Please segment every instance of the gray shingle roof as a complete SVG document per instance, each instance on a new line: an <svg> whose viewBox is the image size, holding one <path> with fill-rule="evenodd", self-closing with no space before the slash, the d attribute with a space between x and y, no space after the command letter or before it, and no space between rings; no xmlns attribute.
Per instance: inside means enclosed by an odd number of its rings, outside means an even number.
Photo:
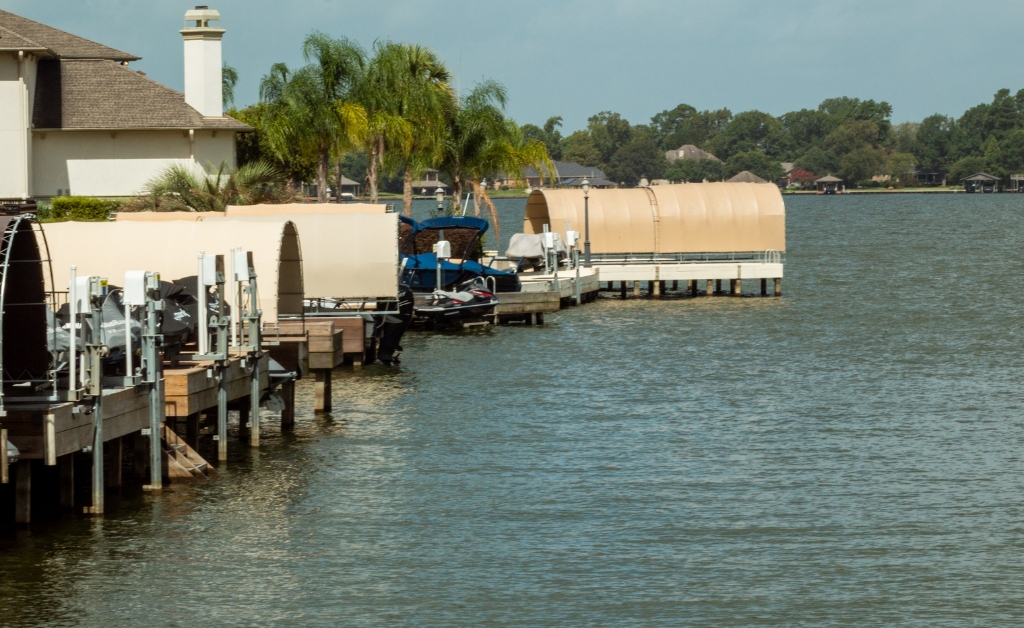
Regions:
<svg viewBox="0 0 1024 628"><path fill-rule="evenodd" d="M967 177L961 180L965 181L1000 181L999 177L983 172Z"/></svg>
<svg viewBox="0 0 1024 628"><path fill-rule="evenodd" d="M561 179L581 177L606 177L605 173L599 168L588 166L583 166L577 163L573 162L554 161L557 179ZM536 168L528 167L524 171L524 176L528 178L539 176ZM548 176L545 168L545 178Z"/></svg>
<svg viewBox="0 0 1024 628"><path fill-rule="evenodd" d="M137 72L110 60L41 60L39 64L32 123L36 129L210 129L248 131L250 127L230 117L215 118L203 116L185 102L184 95L156 82Z"/></svg>
<svg viewBox="0 0 1024 628"><path fill-rule="evenodd" d="M106 59L118 61L133 61L141 58L28 19L9 12L0 10L0 27L27 41L46 49L55 56L65 59Z"/></svg>
<svg viewBox="0 0 1024 628"><path fill-rule="evenodd" d="M744 170L726 181L731 182L739 182L762 183L767 183L767 181L748 171Z"/></svg>
<svg viewBox="0 0 1024 628"><path fill-rule="evenodd" d="M0 25L0 50L46 51L45 47L18 34Z"/></svg>
<svg viewBox="0 0 1024 628"><path fill-rule="evenodd" d="M681 146L678 150L666 152L666 158L670 161L674 161L677 159L690 159L699 160L710 159L716 161L721 161L717 157L710 153L691 144Z"/></svg>

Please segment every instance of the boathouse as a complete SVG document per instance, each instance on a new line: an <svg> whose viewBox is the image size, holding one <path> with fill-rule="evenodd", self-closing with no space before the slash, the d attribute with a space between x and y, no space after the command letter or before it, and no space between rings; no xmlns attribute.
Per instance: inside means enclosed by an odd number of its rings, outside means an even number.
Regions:
<svg viewBox="0 0 1024 628"><path fill-rule="evenodd" d="M253 254L253 265L259 280L259 299L264 321L273 323L288 315L301 316L304 296L302 260L298 231L294 223L286 221L241 222L214 219L201 221L139 222L61 222L47 225L46 236L52 261L54 290L64 290L68 284L71 264L78 265L78 274L106 277L115 284L130 270L158 270L167 281L197 274L197 256L201 250L208 255L223 255L228 261L231 249L240 247Z"/></svg>
<svg viewBox="0 0 1024 628"><path fill-rule="evenodd" d="M586 209L589 204L589 228L593 266L599 269L601 281L639 282L690 281L694 292L697 280L733 281L733 292L740 288L742 279L781 280L783 273L782 257L785 251L785 208L780 190L774 185L717 182L713 183L665 185L631 189L590 190L589 197L577 189L535 190L528 198L524 220L524 234L543 233L545 226L564 235L566 230L579 231L583 247Z"/></svg>
<svg viewBox="0 0 1024 628"><path fill-rule="evenodd" d="M981 172L962 179L964 186L966 192L972 193L976 192L991 193L998 191L998 185L1000 178L984 172Z"/></svg>
<svg viewBox="0 0 1024 628"><path fill-rule="evenodd" d="M842 185L843 180L830 174L820 178L815 181L818 194L842 194Z"/></svg>

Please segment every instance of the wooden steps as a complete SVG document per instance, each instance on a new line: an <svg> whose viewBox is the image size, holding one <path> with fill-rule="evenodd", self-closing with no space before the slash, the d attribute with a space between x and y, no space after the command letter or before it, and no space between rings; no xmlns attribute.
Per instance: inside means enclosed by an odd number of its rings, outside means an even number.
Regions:
<svg viewBox="0 0 1024 628"><path fill-rule="evenodd" d="M163 446L164 480L172 483L196 481L218 476L218 471L190 447L171 429L167 425L163 425L161 434Z"/></svg>

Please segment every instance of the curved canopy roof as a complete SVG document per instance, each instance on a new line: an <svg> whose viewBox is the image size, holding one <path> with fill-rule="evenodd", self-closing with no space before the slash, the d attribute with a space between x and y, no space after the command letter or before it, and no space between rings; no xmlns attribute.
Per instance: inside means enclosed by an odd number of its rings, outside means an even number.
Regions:
<svg viewBox="0 0 1024 628"><path fill-rule="evenodd" d="M764 251L770 249L785 251L785 208L778 186L752 183L716 183L664 185L632 189L598 189L589 191L589 204L591 250L595 253L623 254L630 253L712 253ZM566 230L584 232L585 204L582 190L536 190L528 198L524 220L524 233L542 233L544 224L564 235Z"/></svg>
<svg viewBox="0 0 1024 628"><path fill-rule="evenodd" d="M225 216L230 217L276 215L313 214L340 214L363 213L386 213L388 205L382 204L356 203L291 203L289 204L266 204L235 206L229 205L226 209Z"/></svg>
<svg viewBox="0 0 1024 628"><path fill-rule="evenodd" d="M71 265L77 265L77 274L101 276L117 286L123 283L124 273L129 270L145 270L159 272L166 281L197 274L199 252L224 255L226 267L230 268L229 249L239 247L252 252L264 321L276 322L281 314L302 314L303 275L298 230L290 221L261 221L245 222L229 220L180 221L166 222L68 222L47 224L46 231L56 290L67 290Z"/></svg>

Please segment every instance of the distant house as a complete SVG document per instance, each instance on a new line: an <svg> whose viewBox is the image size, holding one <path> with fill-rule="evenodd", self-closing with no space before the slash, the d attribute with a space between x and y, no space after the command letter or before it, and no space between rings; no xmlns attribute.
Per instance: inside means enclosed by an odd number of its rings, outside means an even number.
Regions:
<svg viewBox="0 0 1024 628"><path fill-rule="evenodd" d="M918 186L942 186L946 185L946 178L943 172L937 169L931 168L927 168L920 166L912 166Z"/></svg>
<svg viewBox="0 0 1024 628"><path fill-rule="evenodd" d="M691 144L681 146L678 150L671 150L666 152L666 159L670 162L674 162L679 159L690 159L699 160L710 159L716 161L721 161L714 155Z"/></svg>
<svg viewBox="0 0 1024 628"><path fill-rule="evenodd" d="M413 180L411 186L414 194L418 193L420 196L432 196L438 187L446 191L449 186L443 182L439 180L439 171L436 169L426 169L423 174L423 179L414 181Z"/></svg>
<svg viewBox="0 0 1024 628"><path fill-rule="evenodd" d="M781 162L781 166L783 170L783 176L775 181L780 188L786 188L793 184L792 174L795 170L793 162Z"/></svg>
<svg viewBox="0 0 1024 628"><path fill-rule="evenodd" d="M139 192L147 182L171 165L180 165L198 172L209 164L216 168L223 162L230 167L236 166L235 134L253 129L223 113L221 43L225 30L209 24L220 20L218 11L199 9L186 12L186 27L180 31L184 39L185 94L176 92L127 67L140 58L5 11L0 12L0 148L0 199L21 200L74 194L106 197L127 196Z"/></svg>
<svg viewBox="0 0 1024 628"><path fill-rule="evenodd" d="M576 180L588 179L594 187L614 187L614 182L608 181L604 172L599 168L581 165L575 162L553 161L555 168L553 173L554 185L561 185L572 186ZM527 167L524 171L525 183L532 188L542 187L551 184L551 178L545 168L542 178L538 170L532 167ZM498 178L500 184L514 185L516 181L511 182L507 179ZM594 182L599 179L603 181L600 185Z"/></svg>

